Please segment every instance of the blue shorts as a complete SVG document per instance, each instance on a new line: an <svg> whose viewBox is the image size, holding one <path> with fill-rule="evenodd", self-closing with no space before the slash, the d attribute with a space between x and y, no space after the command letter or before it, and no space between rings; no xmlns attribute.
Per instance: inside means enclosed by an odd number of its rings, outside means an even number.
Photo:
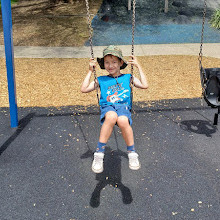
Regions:
<svg viewBox="0 0 220 220"><path fill-rule="evenodd" d="M129 106L125 105L106 105L104 106L100 106L101 113L100 118L101 126L104 122L105 118L105 114L110 111L112 111L116 112L118 116L126 116L128 118L130 126L131 124L132 126L131 112L131 108Z"/></svg>

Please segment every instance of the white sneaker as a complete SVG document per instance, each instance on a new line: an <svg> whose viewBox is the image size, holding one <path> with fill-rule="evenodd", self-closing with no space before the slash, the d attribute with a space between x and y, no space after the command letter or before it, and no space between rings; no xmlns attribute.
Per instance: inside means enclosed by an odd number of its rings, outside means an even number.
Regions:
<svg viewBox="0 0 220 220"><path fill-rule="evenodd" d="M138 158L139 155L135 152L130 152L129 154L128 152L129 164L129 168L133 170L138 170L141 166L141 165Z"/></svg>
<svg viewBox="0 0 220 220"><path fill-rule="evenodd" d="M100 152L95 152L94 155L94 159L92 165L92 171L96 173L102 173L103 171L103 165L104 153Z"/></svg>

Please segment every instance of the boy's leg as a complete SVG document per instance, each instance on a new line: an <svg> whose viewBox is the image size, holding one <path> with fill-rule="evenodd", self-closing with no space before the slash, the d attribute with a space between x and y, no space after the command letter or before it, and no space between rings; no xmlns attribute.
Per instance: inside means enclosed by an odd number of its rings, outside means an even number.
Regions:
<svg viewBox="0 0 220 220"><path fill-rule="evenodd" d="M117 123L120 128L122 132L122 135L124 139L126 144L127 144L127 148L129 161L129 165L130 169L134 170L138 170L140 167L141 166L139 161L138 159L138 155L135 151L134 145L134 141L133 130L129 123L128 117L126 116L119 116L117 120Z"/></svg>
<svg viewBox="0 0 220 220"><path fill-rule="evenodd" d="M94 159L92 165L92 169L95 173L99 173L103 172L103 162L104 156L105 146L108 140L111 135L113 128L117 120L117 113L113 111L110 111L105 114L105 120L101 128L99 140L96 151L94 154Z"/></svg>
<svg viewBox="0 0 220 220"><path fill-rule="evenodd" d="M119 116L117 120L117 123L120 128L122 132L122 135L124 139L127 146L132 146L134 145L134 141L133 130L129 123L129 121L127 117L125 116Z"/></svg>
<svg viewBox="0 0 220 220"><path fill-rule="evenodd" d="M116 123L118 117L116 112L112 111L110 111L105 114L105 120L101 128L99 140L99 142L103 143L107 143L108 140L111 135L113 128Z"/></svg>

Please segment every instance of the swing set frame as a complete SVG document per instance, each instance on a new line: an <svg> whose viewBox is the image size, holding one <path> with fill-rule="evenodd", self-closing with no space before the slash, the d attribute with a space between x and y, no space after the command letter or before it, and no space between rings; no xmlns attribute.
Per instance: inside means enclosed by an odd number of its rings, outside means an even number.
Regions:
<svg viewBox="0 0 220 220"><path fill-rule="evenodd" d="M3 25L4 39L5 51L6 63L7 75L8 87L9 101L10 115L10 119L11 127L17 127L18 125L17 101L16 96L16 91L15 74L14 59L13 40L12 23L11 2L10 0L1 0L2 19Z"/></svg>

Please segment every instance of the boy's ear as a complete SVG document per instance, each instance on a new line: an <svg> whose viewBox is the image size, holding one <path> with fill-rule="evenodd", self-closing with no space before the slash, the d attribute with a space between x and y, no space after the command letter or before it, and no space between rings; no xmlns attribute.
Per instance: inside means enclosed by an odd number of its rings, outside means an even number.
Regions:
<svg viewBox="0 0 220 220"><path fill-rule="evenodd" d="M122 59L121 62L120 66L121 66L125 63L124 62Z"/></svg>

